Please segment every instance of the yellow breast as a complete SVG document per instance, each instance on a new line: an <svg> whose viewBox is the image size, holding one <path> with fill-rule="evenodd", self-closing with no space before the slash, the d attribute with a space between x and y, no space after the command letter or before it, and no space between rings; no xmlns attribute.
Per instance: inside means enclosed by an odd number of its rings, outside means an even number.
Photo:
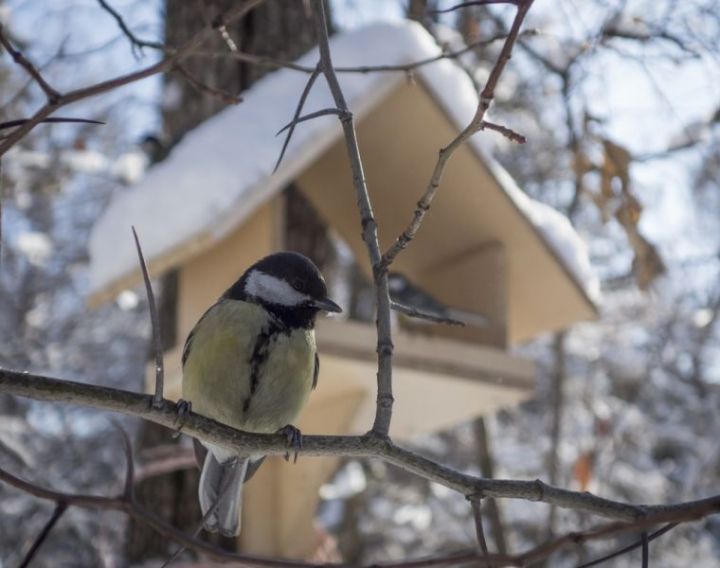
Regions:
<svg viewBox="0 0 720 568"><path fill-rule="evenodd" d="M223 300L211 308L196 325L189 339L188 355L183 368L183 398L191 402L194 411L242 430L261 432L273 432L294 421L307 400L312 386L316 350L314 331L302 329L286 329L270 326L267 312L258 305L236 300ZM265 334L266 344L262 350L257 349L258 338Z"/></svg>

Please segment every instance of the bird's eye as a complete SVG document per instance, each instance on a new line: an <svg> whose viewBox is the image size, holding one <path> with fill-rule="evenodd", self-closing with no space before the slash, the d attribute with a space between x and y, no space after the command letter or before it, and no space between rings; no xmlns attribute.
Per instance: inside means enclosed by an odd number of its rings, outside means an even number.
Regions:
<svg viewBox="0 0 720 568"><path fill-rule="evenodd" d="M302 292L304 289L304 284L302 280L298 278L296 278L292 280L291 284L293 288L297 291Z"/></svg>

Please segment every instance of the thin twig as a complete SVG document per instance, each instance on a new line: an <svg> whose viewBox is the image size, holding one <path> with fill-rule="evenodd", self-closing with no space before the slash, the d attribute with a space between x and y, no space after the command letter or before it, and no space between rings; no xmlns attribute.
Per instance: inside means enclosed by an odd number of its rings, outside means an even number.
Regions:
<svg viewBox="0 0 720 568"><path fill-rule="evenodd" d="M273 174L278 170L290 141L295 128L294 122L299 118L308 96L313 86L321 71L319 63L312 72L302 92L297 105L293 119L290 124L291 125L273 170Z"/></svg>
<svg viewBox="0 0 720 568"><path fill-rule="evenodd" d="M403 64L396 64L353 66L338 66L334 68L336 73L347 74L357 74L407 72L445 59L452 60L478 48L486 46L502 39L507 39L507 34L503 33L495 36L470 43L460 49L449 51L430 57ZM275 68L285 68L303 73L312 74L315 68L275 58L238 51L238 52L195 51L190 55L194 57L215 58L230 58L252 64ZM525 36L537 35L538 31L534 29L524 30L520 35Z"/></svg>
<svg viewBox="0 0 720 568"><path fill-rule="evenodd" d="M376 295L376 305L377 347L378 361L376 414L372 429L373 433L381 437L388 437L392 416L393 399L392 388L392 360L393 348L391 326L391 311L387 269L383 266L377 227L366 183L352 114L349 109L332 64L324 4L323 0L314 0L312 4L320 56L320 67L330 89L337 108L341 110L340 120L343 130L345 143L352 173L352 178L361 219L362 236L367 248L373 272L373 279Z"/></svg>
<svg viewBox="0 0 720 568"><path fill-rule="evenodd" d="M483 526L481 506L482 508L482 500L476 496L470 496L469 499L471 503L475 525L476 533L478 540L479 546L488 565L490 564L489 556L489 552Z"/></svg>
<svg viewBox="0 0 720 568"><path fill-rule="evenodd" d="M391 301L391 306L392 310L403 314L409 317L430 321L436 323L462 327L466 325L463 321L438 314L429 313L407 305L401 304L395 301Z"/></svg>
<svg viewBox="0 0 720 568"><path fill-rule="evenodd" d="M417 233L424 219L439 188L443 173L448 162L453 153L469 139L480 130L487 128L499 131L505 135L520 135L507 128L485 121L485 115L495 95L495 90L500 77L511 56L513 47L519 35L521 25L534 0L517 0L517 2L503 2L517 4L518 8L510 30L496 62L480 95L478 105L474 116L470 123L446 146L440 150L437 161L428 184L414 211L412 219L393 244L384 254L382 258L382 265L386 269L390 266L399 253L407 247ZM473 3L463 3L469 5Z"/></svg>
<svg viewBox="0 0 720 568"><path fill-rule="evenodd" d="M229 23L241 17L264 0L246 0L242 2L233 3L231 8L223 15L217 17L179 48L175 50L160 61L143 69L91 85L64 93L51 103L50 101L38 110L33 117L10 134L0 145L0 157L4 154L39 123L59 108L78 101L107 92L168 70L196 49L210 36L216 31L217 26Z"/></svg>
<svg viewBox="0 0 720 568"><path fill-rule="evenodd" d="M283 127L276 133L276 136L289 129L303 122L311 120L319 117L331 115L339 116L343 113L338 109L332 108L322 109L323 110L316 111L295 119Z"/></svg>
<svg viewBox="0 0 720 568"><path fill-rule="evenodd" d="M158 42L140 39L132 32L125 22L123 18L115 9L110 6L106 0L98 0L100 6L114 18L120 29L131 43L133 54L137 60L138 56L136 52L142 53L143 48L148 48L164 50L166 48L162 43Z"/></svg>
<svg viewBox="0 0 720 568"><path fill-rule="evenodd" d="M527 140L525 136L518 133L508 127L491 122L483 120L480 126L480 130L492 130L500 133L507 138L512 141L516 142L520 144L525 144Z"/></svg>
<svg viewBox="0 0 720 568"><path fill-rule="evenodd" d="M52 515L45 525L19 565L19 568L24 568L28 567L39 549L47 538L51 531L67 509L67 502L63 500L58 500Z"/></svg>
<svg viewBox="0 0 720 568"><path fill-rule="evenodd" d="M0 23L0 43L8 52L16 63L25 69L43 91L47 98L48 104L52 106L56 105L61 96L59 92L49 85L38 70L33 63L28 60L22 52L16 49L5 35L3 26Z"/></svg>
<svg viewBox="0 0 720 568"><path fill-rule="evenodd" d="M131 443L129 437L124 429L119 423L115 423L116 426L122 437L126 463L126 468L124 480L124 487L123 494L124 498L131 502L135 500L134 487L136 481L135 476L135 469Z"/></svg>
<svg viewBox="0 0 720 568"><path fill-rule="evenodd" d="M433 10L432 13L439 14L447 13L458 10L465 7L489 5L502 4L518 5L523 0L476 0L472 1L468 1L459 3L450 7L450 8L439 10Z"/></svg>
<svg viewBox="0 0 720 568"><path fill-rule="evenodd" d="M143 276L150 314L154 344L155 358L155 393L153 399L153 407L157 409L163 404L164 376L164 370L163 347L158 313L154 295L146 264L137 233L133 225L132 231Z"/></svg>
<svg viewBox="0 0 720 568"><path fill-rule="evenodd" d="M577 568L589 568L600 564L643 546L644 540L640 539L633 543L609 554L578 566ZM677 526L680 523L672 522L652 533L645 539L648 543L668 532Z"/></svg>
<svg viewBox="0 0 720 568"><path fill-rule="evenodd" d="M42 120L41 123L78 123L102 125L106 124L105 122L96 120L79 118L50 117ZM31 119L16 119L3 122L0 122L0 130L21 126Z"/></svg>
<svg viewBox="0 0 720 568"><path fill-rule="evenodd" d="M229 93L220 89L215 88L208 85L199 80L194 76L181 64L176 64L174 68L184 79L186 79L192 88L201 93L207 94L220 100L226 104L236 105L242 102L243 100L242 96Z"/></svg>

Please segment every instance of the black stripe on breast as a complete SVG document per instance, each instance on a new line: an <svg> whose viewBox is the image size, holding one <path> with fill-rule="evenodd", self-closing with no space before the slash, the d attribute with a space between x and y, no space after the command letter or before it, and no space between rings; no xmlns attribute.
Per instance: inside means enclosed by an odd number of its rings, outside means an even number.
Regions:
<svg viewBox="0 0 720 568"><path fill-rule="evenodd" d="M257 338L249 361L250 367L250 391L243 404L243 411L246 412L250 409L251 400L257 391L259 385L263 367L269 356L271 347L277 336L282 333L289 333L289 329L273 318L274 319L270 319Z"/></svg>

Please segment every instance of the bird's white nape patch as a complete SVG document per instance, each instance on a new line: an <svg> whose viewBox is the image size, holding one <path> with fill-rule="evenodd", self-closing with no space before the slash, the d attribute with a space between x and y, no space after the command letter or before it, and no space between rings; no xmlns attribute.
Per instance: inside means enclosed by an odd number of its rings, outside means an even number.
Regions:
<svg viewBox="0 0 720 568"><path fill-rule="evenodd" d="M289 283L284 280L257 270L253 270L248 277L245 286L245 293L269 303L292 307L299 305L311 300L310 297L295 290Z"/></svg>

